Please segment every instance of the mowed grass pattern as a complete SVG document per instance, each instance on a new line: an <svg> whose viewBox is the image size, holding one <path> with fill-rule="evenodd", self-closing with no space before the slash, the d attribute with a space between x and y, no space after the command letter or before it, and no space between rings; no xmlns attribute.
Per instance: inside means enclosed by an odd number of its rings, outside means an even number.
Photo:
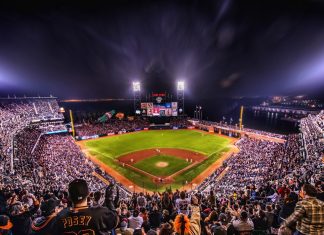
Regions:
<svg viewBox="0 0 324 235"><path fill-rule="evenodd" d="M184 159L175 156L161 155L157 155L140 161L134 164L134 166L144 171L156 176L168 176L173 174L186 167L191 164ZM164 162L168 164L168 166L164 167L158 167L155 165L159 162Z"/></svg>
<svg viewBox="0 0 324 235"><path fill-rule="evenodd" d="M139 150L153 148L175 148L186 149L199 152L208 155L227 145L230 141L223 137L197 131L193 130L158 130L156 131L144 131L110 137L91 140L87 141L85 144L90 150L94 150L103 153L107 156L115 158L123 154Z"/></svg>
<svg viewBox="0 0 324 235"><path fill-rule="evenodd" d="M156 131L144 131L121 135L85 141L85 145L89 153L133 182L138 185L153 191L163 191L166 187L181 188L186 180L189 182L201 173L221 156L223 152L230 150L228 146L230 142L228 138L216 135L213 135L194 130L158 130ZM185 149L202 153L209 157L208 159L189 169L182 174L177 176L173 184L165 186L158 186L148 177L140 173L120 165L115 161L120 155L144 149L149 149L152 148L174 148Z"/></svg>

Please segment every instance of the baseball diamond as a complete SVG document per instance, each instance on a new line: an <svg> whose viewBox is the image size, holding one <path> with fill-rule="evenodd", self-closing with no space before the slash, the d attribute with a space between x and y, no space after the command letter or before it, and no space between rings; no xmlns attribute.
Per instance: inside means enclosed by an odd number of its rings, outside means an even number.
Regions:
<svg viewBox="0 0 324 235"><path fill-rule="evenodd" d="M199 174L202 182L202 176L208 176L212 171L211 167L226 157L228 152L235 148L233 145L234 139L227 137L194 130L151 130L101 138L92 140L86 140L78 142L81 148L86 154L90 158L111 174L116 174L119 181L123 181L130 186L140 189L144 188L150 191L163 191L166 187L170 187L174 189L179 189L186 185L190 185L190 182L198 184L197 177Z"/></svg>

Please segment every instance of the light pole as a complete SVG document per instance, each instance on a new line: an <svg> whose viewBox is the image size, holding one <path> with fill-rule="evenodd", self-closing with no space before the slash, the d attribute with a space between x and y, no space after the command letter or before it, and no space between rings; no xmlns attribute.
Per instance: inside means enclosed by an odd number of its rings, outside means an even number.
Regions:
<svg viewBox="0 0 324 235"><path fill-rule="evenodd" d="M136 111L140 109L141 101L141 83L139 81L135 81L132 83L133 87L134 103L134 113L136 116Z"/></svg>
<svg viewBox="0 0 324 235"><path fill-rule="evenodd" d="M202 120L203 119L202 114L202 106L199 106L200 120Z"/></svg>
<svg viewBox="0 0 324 235"><path fill-rule="evenodd" d="M182 80L181 80L177 82L177 94L178 110L180 115L183 115L184 113L184 98L185 82Z"/></svg>

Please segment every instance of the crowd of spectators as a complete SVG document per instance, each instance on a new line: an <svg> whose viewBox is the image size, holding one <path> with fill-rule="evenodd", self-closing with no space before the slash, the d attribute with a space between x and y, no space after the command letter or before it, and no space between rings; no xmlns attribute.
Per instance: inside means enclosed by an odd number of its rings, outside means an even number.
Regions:
<svg viewBox="0 0 324 235"><path fill-rule="evenodd" d="M284 157L284 153L283 144L244 137L237 142L237 145L240 150L237 154L227 161L228 170L224 177L212 187L216 189L217 192L225 194L225 193L242 190L248 185L261 185L269 181L279 179L281 176L280 166Z"/></svg>
<svg viewBox="0 0 324 235"><path fill-rule="evenodd" d="M145 128L149 127L149 123L143 119L136 119L128 121L129 120L121 120L113 118L112 118L103 123L84 124L80 124L76 126L76 135L79 136L89 136L100 135L98 136L105 135L122 133L131 132L137 130L141 130Z"/></svg>
<svg viewBox="0 0 324 235"><path fill-rule="evenodd" d="M324 216L323 185L317 182L316 187L306 183L302 184L298 182L292 185L281 184L277 185L269 183L255 187L246 187L242 190L233 192L226 196L217 196L212 189L209 193L180 191L149 194L140 193L124 198L120 196L118 187L115 193L111 185L104 191L91 191L83 180L72 180L67 187L56 190L48 190L40 194L36 194L31 191L17 188L13 189L8 186L1 188L0 192L2 209L0 219L2 232L11 230L15 234L27 235L32 234L66 234L62 232L70 232L67 234L76 234L85 229L97 232L88 234L112 234L109 232L114 230L113 234L186 234L197 235L222 234L226 235L243 234L291 234L295 229L302 234L323 234L324 228ZM92 222L86 226L81 226L76 222L69 222L70 214L77 220L84 218L92 218ZM72 186L78 183L78 187Z"/></svg>
<svg viewBox="0 0 324 235"><path fill-rule="evenodd" d="M14 146L13 147L15 136L18 135L21 131L23 136L24 129L28 126L33 122L39 122L43 120L55 120L59 119L63 120L63 115L59 111L59 107L57 102L55 98L15 98L1 99L0 102L0 154L1 164L0 168L4 170L8 170L10 162L10 158L13 154Z"/></svg>
<svg viewBox="0 0 324 235"><path fill-rule="evenodd" d="M131 193L125 188L87 159L72 137L66 134L54 135L47 135L42 128L28 124L41 113L48 115L55 106L48 101L42 101L36 104L38 100L17 105L14 101L0 108L1 133L10 133L9 128L16 130L13 135L5 135L8 145L1 138L1 149L8 153L14 150L14 172L10 171L7 165L2 164L0 192L0 234L17 235L44 234L177 234L185 235L236 234L291 234L295 231L299 234L324 235L324 208L323 141L323 113L302 119L300 127L301 133L285 137L285 144L243 136L236 144L240 151L232 156L193 191L166 191L162 193ZM77 130L86 135L98 134L102 129L95 125L108 126L105 130L122 131L122 127L134 130L142 125L146 125L145 121L123 121L110 119L106 124L93 124ZM13 106L20 110L9 120L2 116L15 112ZM109 187L95 174L99 174L111 183ZM188 125L182 120L176 120L174 125ZM34 109L30 116L22 110Z"/></svg>
<svg viewBox="0 0 324 235"><path fill-rule="evenodd" d="M128 120L124 119L120 120L115 118L112 118L103 123L100 122L77 124L75 127L77 136L82 137L88 136L88 137L97 135L100 136L104 135L117 134L142 130L150 127L150 122L143 118L136 118L133 120ZM172 128L186 128L192 125L187 118L181 117L171 117L169 125Z"/></svg>
<svg viewBox="0 0 324 235"><path fill-rule="evenodd" d="M187 118L181 117L174 117L172 118L171 118L170 122L170 126L173 127L181 129L182 128L186 128L192 126L192 125L188 120Z"/></svg>
<svg viewBox="0 0 324 235"><path fill-rule="evenodd" d="M191 120L195 122L195 126L196 126L201 129L208 130L210 126L211 127L212 127L216 130L220 128L226 129L227 130L231 130L236 131L234 130L239 130L239 126L237 124L235 125L230 124L224 121L218 122L209 121L203 120L197 120L193 119ZM254 134L267 136L282 139L286 139L286 136L281 134L273 133L265 131L259 130L243 127L243 130L246 132L252 133Z"/></svg>
<svg viewBox="0 0 324 235"><path fill-rule="evenodd" d="M72 136L64 134L62 135L44 135L46 134L40 136L39 140L32 154L31 155L30 147L26 148L29 151L23 151L24 154L19 154L19 161L15 162L15 174L18 177L14 185L21 186L39 194L49 191L64 189L70 181L76 178L81 178L87 180L91 191L99 191L104 188L105 184L93 174L96 172L104 177L109 181L115 183L113 178L98 169L96 165L86 158L84 154L76 144ZM120 187L123 196L129 192L121 186ZM25 146L31 146L30 142L29 144Z"/></svg>
<svg viewBox="0 0 324 235"><path fill-rule="evenodd" d="M14 145L13 143L14 149L14 171L13 171L16 175L20 177L19 181L24 182L33 178L33 171L36 167L34 163L32 154L34 147L41 136L41 130L36 127L26 127L18 133L14 138Z"/></svg>
<svg viewBox="0 0 324 235"><path fill-rule="evenodd" d="M302 135L303 141L304 147L305 145L306 154L311 157L317 158L320 157L319 153L323 150L324 146L323 138L324 126L324 112L322 111L321 113L315 116L313 115L309 115L308 117L304 118L300 121L300 128Z"/></svg>

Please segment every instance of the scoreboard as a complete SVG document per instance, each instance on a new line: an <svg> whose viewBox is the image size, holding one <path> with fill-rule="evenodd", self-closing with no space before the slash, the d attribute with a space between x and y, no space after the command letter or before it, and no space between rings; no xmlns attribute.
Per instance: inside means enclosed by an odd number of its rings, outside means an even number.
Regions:
<svg viewBox="0 0 324 235"><path fill-rule="evenodd" d="M178 103L176 102L157 103L149 102L144 102L146 103L141 103L141 112L143 116L178 116Z"/></svg>

